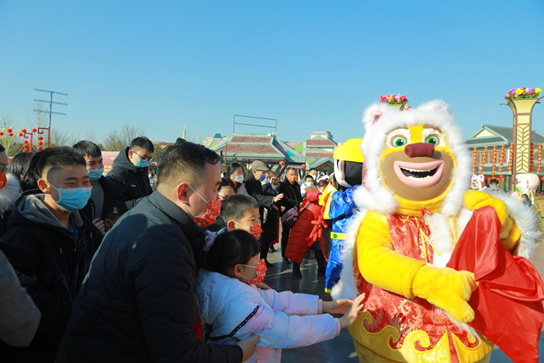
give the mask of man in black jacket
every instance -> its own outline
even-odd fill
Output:
[[[194,219],[211,221],[214,217],[208,214],[208,206],[217,199],[218,188],[221,182],[218,154],[204,147],[190,142],[165,148],[159,163],[159,183],[155,192],[124,215],[106,235],[102,246],[94,258],[92,267],[79,295],[66,333],[59,351],[57,362],[118,362],[240,362],[249,358],[253,353],[258,337],[253,337],[240,342],[236,345],[209,345],[199,340],[193,329],[197,320],[197,305],[194,293],[196,282],[196,264],[193,250],[198,248],[204,232],[195,224]]]
[[[107,178],[117,183],[121,189],[121,193],[118,200],[126,203],[128,209],[132,208],[145,197],[152,193],[152,189],[149,181],[148,172],[149,163],[152,161],[152,155],[154,151],[154,147],[151,141],[146,137],[136,137],[128,147],[121,151],[114,161],[112,170],[108,173]]]
[[[303,199],[300,190],[300,186],[297,181],[298,177],[295,169],[290,167],[286,169],[285,180],[280,183],[279,192],[284,194],[284,198],[282,199],[281,203],[284,208],[284,213],[295,207],[300,208]],[[285,257],[285,253],[291,229],[284,226],[282,232],[281,245],[284,262],[290,262]],[[294,263],[293,270],[293,274],[297,277],[302,277],[300,270],[300,265]]]
[[[23,193],[12,209],[7,231],[0,240],[0,247],[16,271],[22,286],[26,288],[42,315],[36,335],[28,348],[9,348],[0,346],[3,357],[9,357],[14,361],[30,361],[51,362],[55,360],[57,350],[67,325],[75,298],[90,267],[91,260],[101,241],[102,235],[93,224],[78,211],[88,202],[91,192],[91,186],[83,157],[70,147],[57,147],[47,149],[37,154],[37,167],[41,175],[38,184],[41,194],[35,190]]]
[[[103,235],[105,232],[104,218],[106,209],[113,204],[119,196],[121,192],[117,184],[103,176],[104,167],[102,154],[100,148],[91,141],[81,140],[72,147],[84,157],[90,180],[93,187],[91,197],[88,203],[81,211],[86,217],[90,219],[101,232]]]
[[[283,198],[283,194],[272,195],[263,191],[262,183],[266,177],[266,172],[270,171],[267,165],[263,162],[259,160],[254,160],[251,165],[251,171],[244,181],[246,189],[249,195],[254,197],[258,202],[260,206],[260,210],[261,224],[264,225],[265,221],[263,220],[264,210],[272,207],[273,203],[278,202]],[[261,255],[266,262],[268,267],[270,265],[266,259],[268,247],[269,248],[270,241],[267,237],[266,240],[261,242]]]

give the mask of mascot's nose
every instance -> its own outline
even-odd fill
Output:
[[[407,156],[411,158],[418,157],[432,157],[434,150],[435,145],[431,143],[413,143],[415,144],[410,144],[405,147],[405,152]]]

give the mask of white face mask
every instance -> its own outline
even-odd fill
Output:
[[[239,174],[241,175],[238,175],[234,177],[234,181],[238,183],[242,183],[244,178],[243,175]]]

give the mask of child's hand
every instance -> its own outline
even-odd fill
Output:
[[[322,303],[322,307],[323,313],[336,314],[343,314],[349,311],[353,304],[353,301],[348,299],[337,299],[339,300],[327,301],[323,301]]]
[[[259,283],[255,285],[256,287],[264,290],[268,290],[271,289],[268,285],[262,282]]]
[[[341,328],[344,328],[350,326],[357,318],[362,312],[364,306],[363,301],[365,297],[365,294],[361,294],[355,299],[351,308],[344,316],[339,319],[341,326]]]

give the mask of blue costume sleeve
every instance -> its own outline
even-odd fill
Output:
[[[353,192],[360,186],[354,186],[347,189],[343,192],[338,191],[332,195],[332,200],[330,205],[329,216],[332,219],[343,218],[343,217],[351,215],[357,207],[353,199]]]

